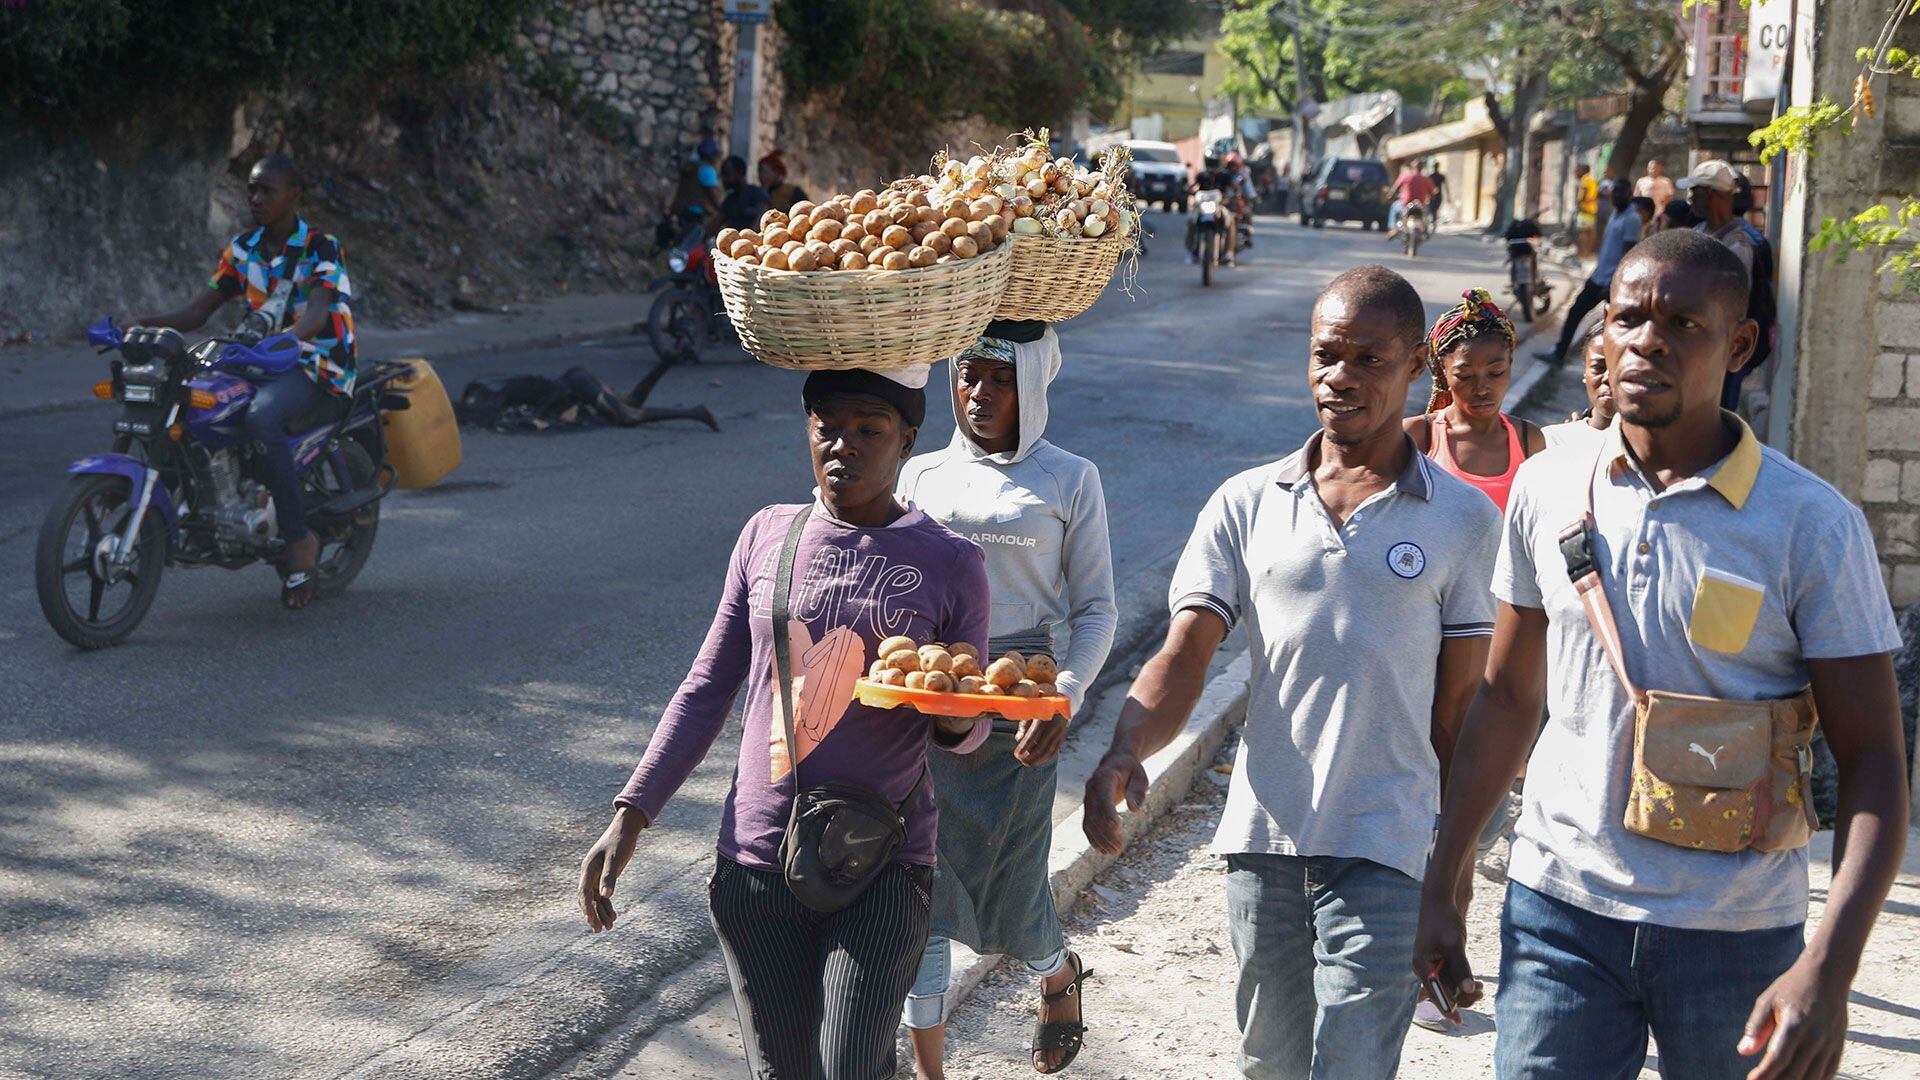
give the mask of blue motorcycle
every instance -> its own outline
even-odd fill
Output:
[[[95,396],[122,403],[110,452],[82,458],[67,469],[74,476],[65,498],[48,509],[34,555],[36,589],[44,616],[60,637],[83,649],[104,648],[127,638],[149,612],[164,566],[238,568],[283,557],[273,506],[260,464],[263,449],[247,435],[242,422],[257,380],[282,373],[299,362],[300,345],[291,335],[264,336],[256,322],[231,338],[214,338],[190,347],[182,334],[169,328],[118,328],[105,319],[89,328],[88,340],[103,352],[117,352],[109,378],[94,385]],[[290,424],[287,438],[298,466],[308,522],[322,543],[315,574],[320,597],[344,591],[367,562],[377,532],[380,501],[394,486],[398,474],[388,462],[380,411],[407,408],[407,399],[389,384],[407,365],[381,362],[359,372],[351,398],[329,395]]]

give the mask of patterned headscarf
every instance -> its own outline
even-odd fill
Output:
[[[1514,326],[1501,308],[1494,303],[1488,289],[1472,288],[1462,291],[1462,301],[1439,318],[1429,332],[1429,366],[1433,389],[1426,411],[1430,414],[1452,402],[1448,389],[1443,358],[1461,345],[1491,333],[1502,334],[1510,347],[1517,341]]]
[[[983,336],[962,352],[956,360],[976,357],[1011,365],[1016,365],[1016,355],[1012,343],[997,337]]]

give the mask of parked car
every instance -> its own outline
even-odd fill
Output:
[[[1132,157],[1132,178],[1129,185],[1136,200],[1144,207],[1159,202],[1164,209],[1185,213],[1188,207],[1188,171],[1173,143],[1138,140],[1131,140],[1123,143]]]
[[[1361,222],[1363,229],[1370,226],[1384,230],[1388,220],[1391,182],[1385,165],[1377,161],[1359,159],[1329,158],[1315,168],[1299,192],[1300,204],[1299,219],[1303,226],[1321,227],[1328,220]]]

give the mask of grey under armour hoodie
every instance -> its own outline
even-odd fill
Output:
[[[1106,507],[1098,469],[1092,462],[1054,446],[1043,438],[1048,416],[1047,388],[1062,367],[1058,338],[1050,327],[1036,341],[1013,343],[1019,400],[1019,443],[1012,453],[988,454],[973,441],[953,397],[958,378],[957,360],[947,363],[947,397],[955,409],[955,432],[947,448],[908,460],[897,481],[897,494],[984,549],[992,603],[989,636],[998,643],[1039,629],[1048,635],[1060,670],[1057,685],[1076,711],[1111,650],[1118,622]]]

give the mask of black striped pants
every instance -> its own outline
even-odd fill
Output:
[[[852,905],[829,916],[814,912],[797,901],[780,873],[750,868],[720,856],[710,886],[710,910],[730,977],[751,1077],[757,1080],[886,1080],[896,1075],[895,1035],[902,1007],[915,978],[929,928],[932,867],[892,863]]]

